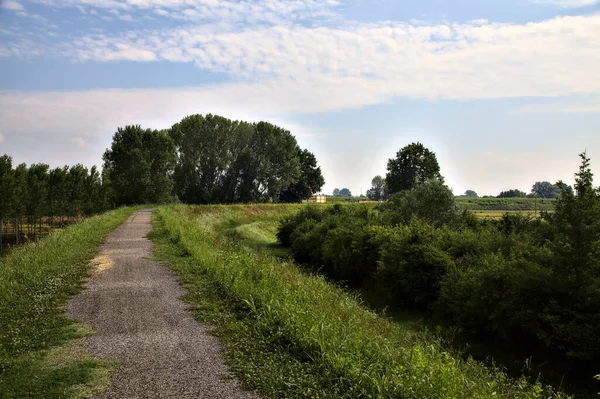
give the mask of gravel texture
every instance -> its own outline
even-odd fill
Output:
[[[93,272],[85,290],[70,300],[66,307],[69,317],[80,319],[91,325],[96,334],[86,339],[86,348],[100,358],[120,361],[122,365],[113,377],[109,388],[94,398],[257,398],[255,394],[242,389],[239,383],[228,374],[228,369],[220,356],[221,348],[217,339],[207,332],[207,327],[196,322],[186,310],[186,305],[178,299],[186,293],[169,270],[159,263],[147,259],[151,254],[151,242],[144,237],[152,230],[150,211],[146,210],[134,214],[125,223],[110,234],[98,257],[93,262]]]

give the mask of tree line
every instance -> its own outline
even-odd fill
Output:
[[[186,117],[166,130],[143,129],[138,125],[119,128],[114,136],[111,148],[104,153],[104,169],[108,183],[113,187],[116,205],[129,205],[149,202],[162,203],[177,200],[192,204],[255,202],[300,202],[320,190],[325,182],[315,157],[310,151],[300,148],[294,136],[287,130],[266,122],[252,123],[231,120],[220,116],[210,114],[203,116],[198,114]]]
[[[40,233],[42,217],[58,218],[86,216],[119,206],[152,203],[158,204],[179,201],[192,204],[252,202],[300,202],[320,190],[325,182],[315,156],[310,151],[300,148],[294,136],[287,130],[266,122],[251,123],[231,120],[220,116],[209,114],[205,116],[197,114],[186,117],[167,130],[145,129],[138,125],[119,127],[113,137],[111,147],[103,155],[103,169],[101,174],[95,166],[88,170],[81,164],[51,169],[45,164],[19,165],[13,168],[11,156],[5,155],[0,158],[0,194],[0,245],[4,223],[10,219],[18,242],[22,236],[21,225],[25,221],[28,236]]]
[[[102,180],[99,172],[95,166],[89,169],[80,164],[50,169],[47,164],[33,164],[29,166],[23,163],[13,167],[12,158],[4,154],[0,159],[0,193],[2,193],[0,203],[0,250],[3,246],[2,235],[5,226],[11,226],[17,244],[26,236],[30,238],[42,233],[42,218],[49,218],[48,224],[52,227],[55,222],[61,225],[65,223],[66,219],[72,219],[105,211],[113,206],[109,198],[107,187],[102,184]]]
[[[499,220],[478,220],[471,212],[458,210],[452,191],[444,184],[437,168],[402,167],[399,174],[392,167],[388,176],[392,193],[389,200],[373,208],[354,206],[309,207],[283,220],[278,233],[279,242],[289,247],[295,260],[339,283],[371,292],[387,306],[428,313],[458,333],[457,339],[484,343],[522,360],[527,358],[534,378],[540,373],[547,377],[555,375],[560,384],[573,384],[596,393],[600,386],[594,386],[594,376],[600,368],[600,188],[594,188],[589,159],[581,153],[581,166],[576,176],[574,188],[559,182],[555,186],[562,188],[553,213],[542,212],[541,220],[507,213]],[[421,156],[415,156],[414,162],[420,162]]]

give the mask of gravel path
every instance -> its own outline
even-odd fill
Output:
[[[110,387],[95,398],[255,398],[255,394],[242,390],[237,380],[224,378],[228,375],[228,369],[219,355],[221,349],[217,339],[207,333],[207,328],[192,319],[184,304],[179,299],[185,292],[171,272],[159,263],[145,259],[151,256],[151,242],[144,237],[152,230],[151,212],[146,210],[136,213],[125,223],[110,234],[98,257],[94,261],[94,270],[85,290],[70,300],[66,307],[69,316],[88,322],[97,334],[86,339],[87,349],[98,357],[120,361],[123,365],[112,378]]]

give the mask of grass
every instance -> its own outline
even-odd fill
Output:
[[[528,210],[513,211],[509,210],[471,210],[472,213],[481,219],[500,219],[503,215],[507,213],[512,214],[517,214],[534,218],[535,217],[539,218],[541,214],[539,210],[538,211]],[[550,213],[554,211],[552,211],[546,211]]]
[[[114,364],[95,359],[84,351],[82,338],[91,333],[84,324],[75,322],[66,317],[62,308],[68,298],[82,289],[84,279],[88,272],[89,264],[108,234],[138,208],[122,208],[86,220],[80,223],[50,234],[45,238],[14,249],[0,260],[0,342],[0,398],[40,397],[49,398],[66,398],[89,397],[107,383]]]
[[[476,198],[459,197],[455,198],[457,206],[461,209],[473,210],[502,211],[534,211],[537,209],[538,212],[542,210],[549,211],[553,211],[556,199],[530,198]]]
[[[210,206],[202,207],[177,206],[160,208],[156,213],[155,254],[170,264],[191,293],[186,298],[194,307],[194,314],[198,319],[213,322],[227,349],[227,359],[234,373],[266,397],[331,398],[535,398],[566,397],[538,385],[528,384],[524,379],[512,380],[498,370],[490,369],[471,359],[463,359],[444,349],[438,338],[428,333],[419,333],[370,310],[355,296],[317,276],[304,274],[295,264],[280,259],[263,250],[272,237],[269,229],[277,214],[277,206]]]

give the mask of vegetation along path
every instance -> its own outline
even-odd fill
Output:
[[[95,270],[85,290],[70,300],[67,305],[69,315],[89,323],[97,334],[87,338],[86,347],[96,356],[121,362],[121,366],[113,377],[109,388],[96,397],[101,398],[248,398],[255,396],[242,389],[235,380],[222,378],[229,372],[220,356],[220,346],[216,338],[208,334],[206,327],[199,324],[189,315],[184,304],[179,299],[185,292],[171,272],[161,264],[147,259],[151,254],[151,242],[144,237],[152,230],[150,210],[143,210],[131,216],[128,221],[110,234],[98,257],[94,261]]]

